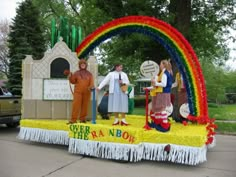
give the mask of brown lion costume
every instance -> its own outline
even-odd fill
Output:
[[[70,73],[69,78],[70,83],[75,85],[74,86],[73,101],[72,108],[72,112],[71,119],[69,123],[76,123],[78,116],[80,121],[81,122],[86,123],[86,118],[88,114],[88,108],[91,95],[91,89],[94,88],[94,80],[92,74],[87,70],[87,64],[86,60],[82,59],[81,59],[78,64],[80,69],[73,73]],[[82,68],[82,64],[85,64],[86,66]]]

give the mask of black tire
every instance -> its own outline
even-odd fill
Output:
[[[19,123],[17,122],[13,123],[9,123],[5,125],[7,125],[7,127],[11,128],[15,128],[19,126]]]

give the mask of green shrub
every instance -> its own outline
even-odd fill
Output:
[[[135,97],[134,100],[135,103],[135,107],[145,107],[146,105],[146,101],[145,97]],[[150,97],[148,102],[152,101],[151,100]]]
[[[236,123],[234,123],[228,122],[230,123],[226,122],[216,122],[216,124],[218,127],[216,130],[216,132],[223,133],[236,133]]]
[[[134,105],[135,107],[134,103],[134,99],[129,99],[128,102],[128,114],[132,114],[134,109]]]
[[[220,106],[219,105],[215,103],[208,103],[208,107],[216,108]]]
[[[233,95],[232,98],[233,103],[236,103],[236,95]]]

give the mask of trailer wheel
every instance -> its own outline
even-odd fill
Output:
[[[13,123],[9,123],[5,125],[7,125],[7,127],[11,128],[15,128],[19,126],[19,123],[17,122]]]

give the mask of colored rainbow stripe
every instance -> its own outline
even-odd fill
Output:
[[[120,33],[127,32],[132,33],[134,32],[143,34],[149,36],[158,42],[162,44],[169,53],[172,59],[175,61],[178,68],[183,77],[187,91],[189,107],[191,116],[200,119],[208,119],[208,112],[206,90],[204,79],[200,65],[200,64],[196,55],[190,44],[188,42],[183,36],[183,35],[170,25],[162,21],[155,18],[144,16],[128,16],[122,18],[116,19],[107,23],[100,27],[84,39],[81,44],[77,47],[76,51],[79,58],[83,58],[84,57],[99,44],[107,39]]]

